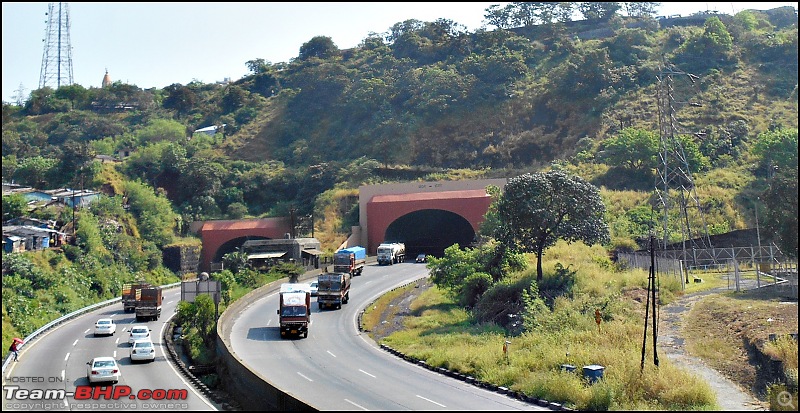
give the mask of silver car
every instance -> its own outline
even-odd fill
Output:
[[[154,345],[151,340],[148,338],[134,341],[130,349],[130,353],[129,355],[132,362],[139,361],[155,361],[155,349]]]
[[[111,382],[117,384],[121,377],[121,371],[115,359],[112,357],[103,356],[105,357],[95,357],[87,363],[87,378],[90,384],[102,382]]]
[[[102,318],[97,320],[95,324],[94,332],[94,336],[107,335],[114,335],[116,331],[116,325],[111,318]]]
[[[150,329],[146,326],[134,326],[130,328],[130,333],[128,343],[132,345],[136,341],[142,339],[150,339]]]

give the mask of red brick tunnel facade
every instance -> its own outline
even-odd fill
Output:
[[[403,216],[413,212],[425,210],[441,210],[451,212],[462,217],[470,223],[476,234],[492,201],[485,189],[476,189],[468,190],[398,194],[375,195],[367,204],[368,234],[368,254],[376,254],[377,246],[382,242],[388,228],[394,221]]]
[[[289,217],[279,217],[277,218],[269,218],[245,220],[221,220],[204,222],[199,232],[202,243],[201,263],[200,267],[202,271],[210,272],[213,259],[217,252],[225,243],[238,238],[261,237],[272,239],[279,239],[284,238],[286,234],[291,232],[291,223]]]

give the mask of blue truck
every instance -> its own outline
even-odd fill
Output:
[[[348,273],[352,276],[357,276],[362,274],[366,261],[366,249],[360,246],[354,246],[336,251],[333,258],[334,264],[333,272]]]

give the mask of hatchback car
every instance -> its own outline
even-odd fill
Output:
[[[87,378],[90,384],[102,382],[111,382],[117,384],[121,377],[121,371],[115,359],[112,357],[103,356],[105,357],[95,357],[87,363]]]
[[[313,281],[309,283],[310,287],[310,292],[312,297],[316,297],[318,294],[318,281]]]
[[[129,355],[132,362],[139,361],[154,361],[155,357],[155,348],[151,340],[148,338],[134,341],[131,346]]]
[[[417,262],[415,263],[426,263],[427,261],[427,256],[424,254],[418,254],[415,261]]]
[[[136,341],[142,339],[150,339],[150,329],[145,326],[135,326],[131,327],[129,336],[128,343],[132,345]]]
[[[94,336],[105,335],[114,335],[116,331],[116,325],[111,318],[102,318],[97,320],[95,324],[94,331]]]

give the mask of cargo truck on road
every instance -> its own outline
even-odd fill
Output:
[[[352,277],[361,275],[363,271],[366,261],[366,249],[359,246],[355,246],[336,251],[333,258],[334,264],[333,272],[342,272],[349,273]]]
[[[162,307],[162,291],[161,287],[155,286],[140,288],[136,292],[136,304],[135,308],[136,320],[139,321],[147,319],[153,320],[157,320],[160,318]]]
[[[153,285],[145,281],[137,281],[135,282],[127,283],[123,284],[121,295],[121,299],[123,306],[124,312],[127,313],[134,312],[136,307],[137,291],[143,288],[153,287]]]
[[[340,272],[326,273],[318,275],[318,287],[317,300],[319,308],[328,307],[332,306],[339,310],[343,304],[347,304],[349,300],[349,293],[351,282],[351,277],[350,273]]]
[[[377,251],[377,261],[379,265],[394,265],[392,264],[403,262],[405,257],[405,245],[402,243],[398,243],[383,243],[378,246]]]
[[[301,336],[305,338],[308,336],[308,328],[310,323],[311,305],[311,294],[309,284],[295,283],[285,283],[281,285],[279,292],[279,309],[276,311],[279,316],[279,324],[281,338],[293,335]]]

